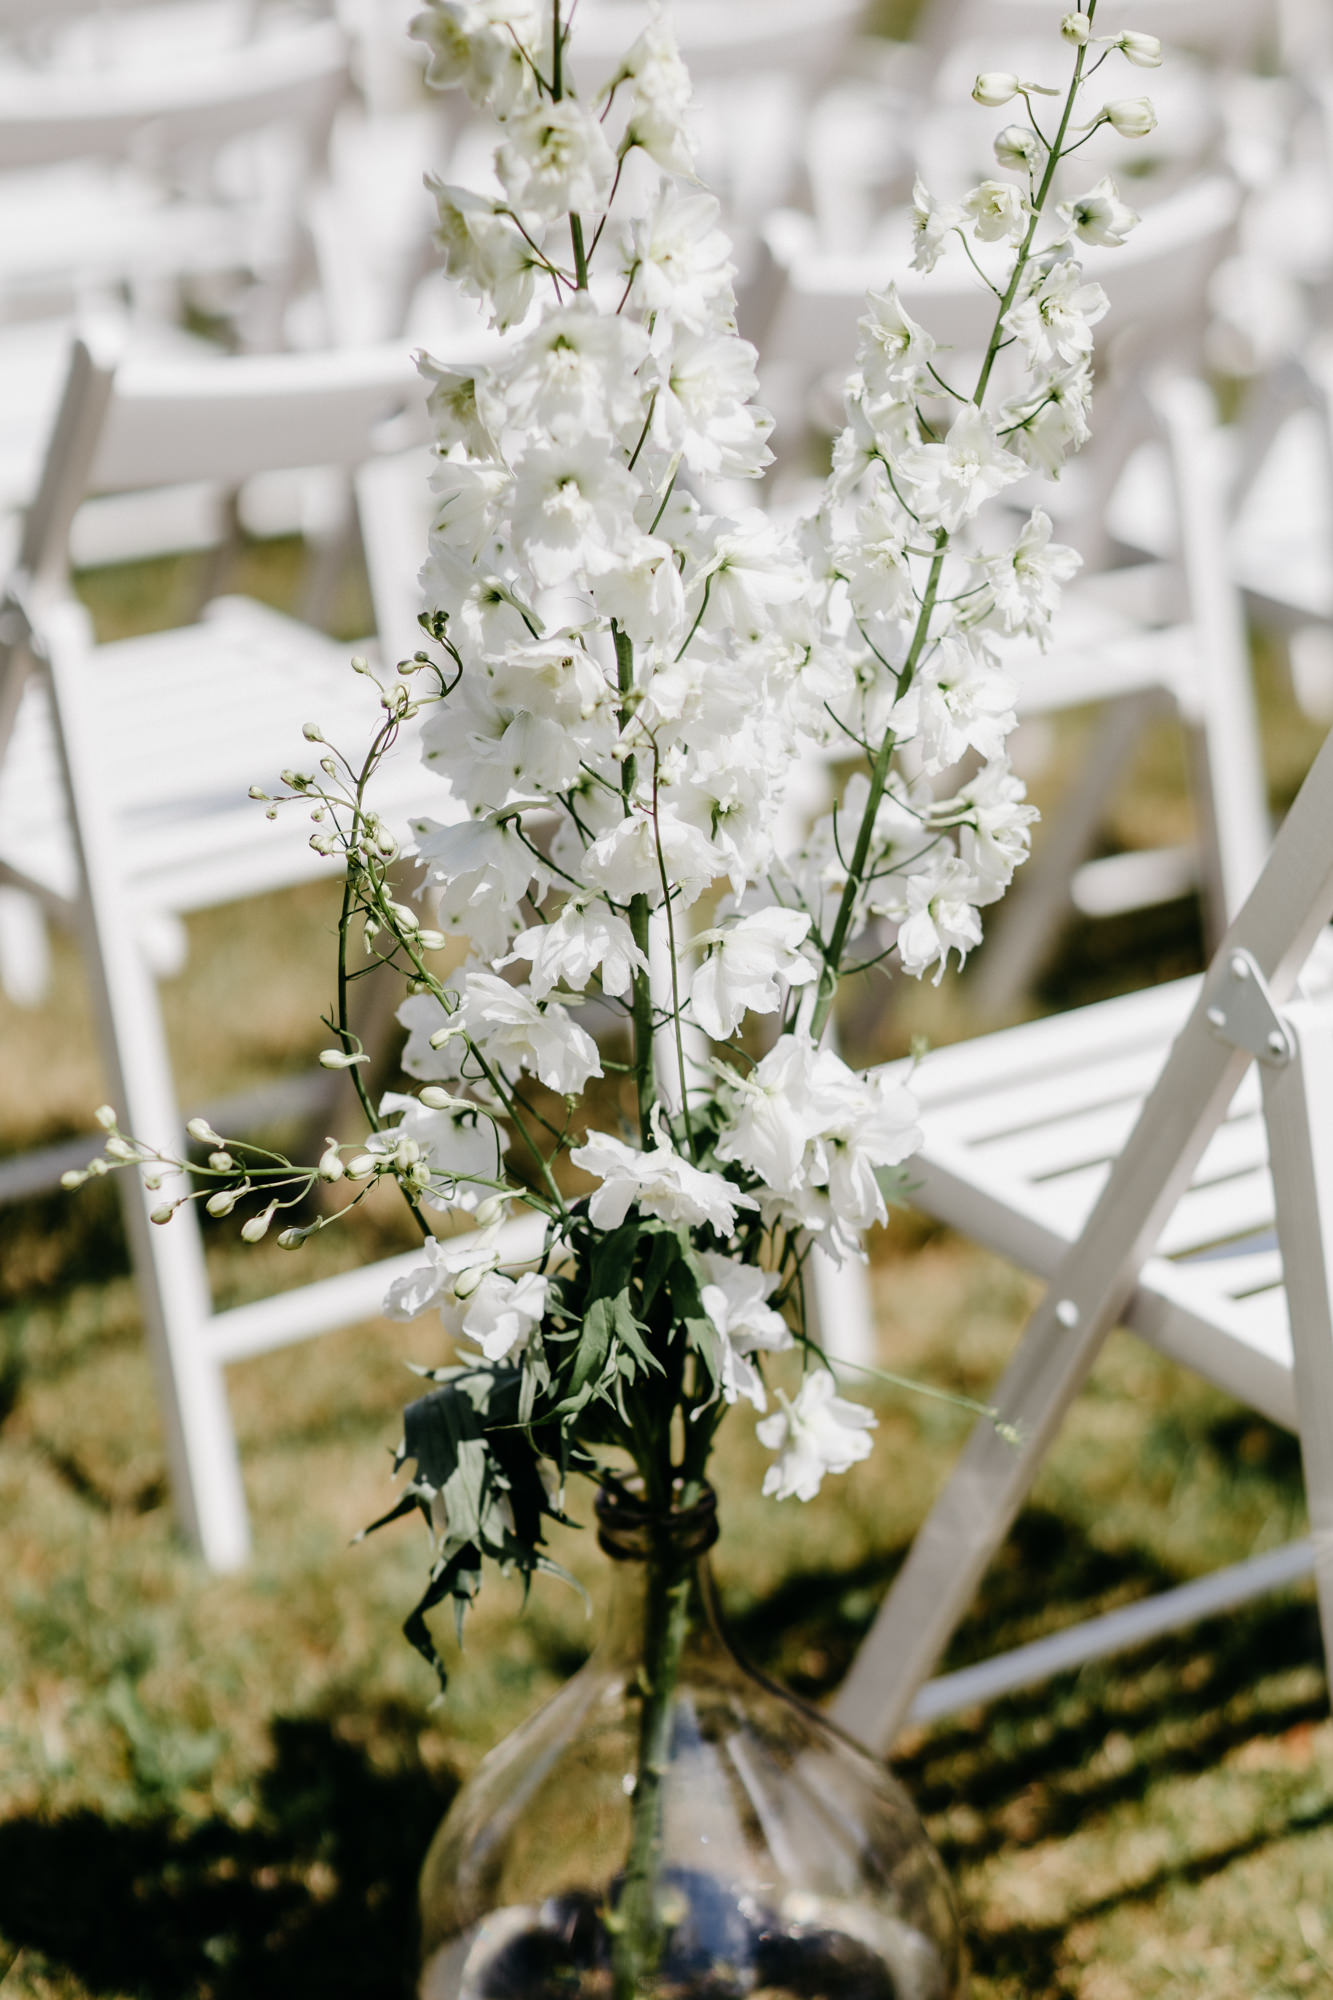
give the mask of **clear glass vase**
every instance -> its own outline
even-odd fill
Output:
[[[878,1759],[737,1659],[719,1630],[705,1553],[717,1535],[713,1493],[656,1516],[625,1486],[607,1486],[598,1498],[599,1541],[616,1566],[609,1628],[591,1658],[558,1695],[496,1748],[460,1792],[430,1847],[422,1876],[423,2000],[845,2000],[957,2000],[966,1989],[959,1929],[945,1872],[907,1795]]]

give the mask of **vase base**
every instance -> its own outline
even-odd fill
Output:
[[[709,1876],[674,1871],[663,1886],[661,1909],[667,1929],[659,1971],[649,1986],[641,1984],[635,2000],[953,2000],[959,1988],[929,1939],[891,1916],[796,1893],[774,1904],[753,1888],[734,1889]],[[496,1911],[466,1935],[442,1945],[426,1962],[419,2000],[613,2000],[611,1944],[601,1897],[574,1889],[537,1905]]]

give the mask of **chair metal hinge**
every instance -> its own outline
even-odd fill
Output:
[[[36,658],[45,658],[46,648],[27,601],[26,577],[12,575],[0,597],[0,647],[11,649],[20,646]]]
[[[1229,953],[1225,964],[1214,977],[1204,1018],[1213,1033],[1236,1048],[1245,1049],[1267,1065],[1280,1068],[1290,1062],[1295,1051],[1292,1036],[1273,999],[1259,965],[1248,951],[1239,949]]]

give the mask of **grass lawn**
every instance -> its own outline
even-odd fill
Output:
[[[0,1213],[0,1498],[6,1585],[0,1610],[0,2000],[406,1999],[413,1987],[413,1872],[448,1796],[490,1745],[578,1664],[595,1629],[572,1592],[543,1582],[520,1618],[516,1593],[497,1583],[472,1618],[447,1705],[397,1631],[423,1576],[424,1545],[410,1524],[354,1547],[355,1530],[385,1507],[408,1360],[438,1357],[438,1326],[371,1324],[233,1368],[230,1379],[256,1536],[254,1565],[239,1578],[210,1579],[173,1539],[153,1397],[112,1193],[102,1185]],[[896,1760],[953,1872],[966,1913],[979,2000],[1267,2000],[1333,1991],[1333,1746],[1311,1594],[1299,1591],[903,1740]],[[1304,1525],[1297,1454],[1290,1439],[1119,1335],[1109,1346],[952,1655],[952,1664],[1282,1542]],[[760,1452],[742,1415],[719,1467],[725,1528],[716,1563],[734,1635],[751,1657],[815,1698],[834,1686],[965,1431],[957,1412],[937,1402],[882,1396],[875,1456],[804,1508],[759,1499]],[[329,994],[332,897],[321,887],[192,920],[190,964],[165,994],[185,1088],[203,1095],[297,1068],[323,1040],[316,1019]],[[1006,1264],[906,1215],[873,1252],[885,1365],[984,1397],[1022,1322],[1033,1288]],[[26,1015],[0,1001],[0,1152],[80,1131],[101,1094],[74,953],[61,944],[50,1002]],[[1199,957],[1195,913],[1184,906],[1072,936],[1037,1002],[1051,1007],[1192,967]],[[246,1253],[224,1224],[208,1234],[215,1284],[228,1299],[408,1241],[387,1206],[300,1267],[266,1244]],[[1182,815],[1176,754],[1167,737],[1148,745],[1120,834],[1133,841],[1172,832]],[[104,631],[143,624],[163,590],[188,590],[188,565],[89,580]],[[886,1050],[929,1022],[937,1037],[967,1025],[967,990],[918,993],[880,1032]],[[1289,797],[1313,739],[1269,690],[1274,793]],[[292,589],[293,552],[255,551],[244,582],[282,600]],[[567,1534],[558,1552],[600,1598],[599,1558],[588,1534]]]

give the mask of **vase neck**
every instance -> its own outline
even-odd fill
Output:
[[[693,1502],[655,1513],[631,1487],[609,1482],[598,1492],[597,1510],[599,1544],[611,1560],[611,1597],[608,1617],[596,1654],[603,1664],[643,1661],[653,1655],[665,1622],[677,1625],[681,1660],[700,1654],[730,1654],[719,1629],[708,1553],[717,1537],[716,1499],[707,1485]]]

